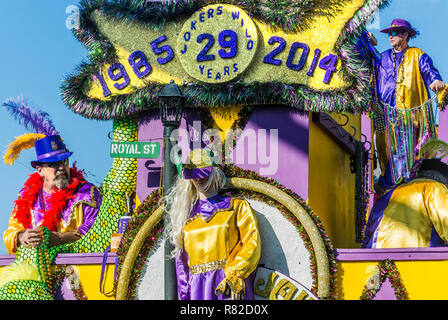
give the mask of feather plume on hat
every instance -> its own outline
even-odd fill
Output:
[[[444,158],[448,155],[448,144],[445,142],[439,139],[430,139],[423,145],[420,151],[420,158],[425,159],[437,158],[441,159]]]
[[[29,105],[23,97],[20,96],[16,98],[9,98],[1,105],[7,108],[7,109],[14,118],[16,120],[25,127],[25,129],[33,132],[16,137],[14,141],[9,144],[7,150],[4,155],[4,160],[6,164],[13,165],[13,164],[23,150],[34,147],[34,142],[47,136],[59,134],[50,118],[48,114],[40,110],[34,108]]]
[[[4,155],[4,160],[6,164],[13,165],[15,161],[19,156],[22,151],[28,149],[33,148],[36,141],[47,136],[43,134],[39,134],[29,133],[14,138],[16,139],[8,145],[8,149]]]

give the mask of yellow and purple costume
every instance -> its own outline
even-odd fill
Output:
[[[176,258],[176,267],[178,287],[178,295],[180,300],[218,300],[227,298],[221,295],[225,290],[227,284],[234,293],[245,292],[245,298],[249,300],[253,299],[252,280],[261,255],[260,236],[255,213],[247,201],[238,198],[217,196],[204,200],[199,200],[194,207],[184,228],[184,249],[181,255]]]
[[[85,235],[94,223],[98,214],[102,201],[102,197],[97,188],[92,184],[83,180],[77,186],[72,196],[67,199],[63,199],[63,206],[59,216],[57,218],[57,222],[53,231],[64,232],[76,232],[81,236]],[[35,196],[36,200],[29,202],[27,222],[17,216],[18,209],[17,205],[18,201],[16,201],[16,205],[9,220],[8,228],[3,235],[3,239],[6,247],[9,254],[16,254],[18,247],[18,234],[23,231],[30,228],[36,228],[43,225],[45,217],[49,212],[47,208],[51,209],[51,195],[43,191],[42,187],[38,187],[39,190]],[[25,185],[20,194],[18,200],[24,200],[26,192],[30,188],[26,182]],[[42,181],[38,173],[34,173],[30,178],[27,182],[33,181],[37,178]],[[79,174],[75,167],[70,172]]]
[[[377,133],[376,141],[379,154],[379,159],[382,175],[379,180],[380,186],[386,190],[393,186],[402,178],[409,178],[409,169],[414,161],[418,159],[418,155],[421,145],[430,138],[435,137],[434,120],[432,105],[428,106],[428,110],[418,111],[417,118],[426,117],[421,121],[410,120],[404,125],[399,118],[401,113],[397,113],[394,109],[409,110],[421,106],[430,99],[429,87],[435,80],[442,80],[439,72],[433,65],[431,58],[419,48],[410,47],[403,52],[394,52],[392,48],[382,53],[379,65],[377,67],[378,91],[379,97],[385,108],[386,124],[390,126],[386,133]],[[391,141],[395,141],[395,146],[390,145]],[[402,138],[410,141],[400,141]],[[422,124],[427,127],[422,129]]]
[[[416,179],[399,186],[385,194],[381,199],[376,202],[370,214],[365,233],[366,237],[363,244],[363,248],[403,248],[432,247],[445,246],[448,241],[448,189],[444,184],[430,179]]]

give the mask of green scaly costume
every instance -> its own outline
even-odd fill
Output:
[[[9,281],[0,288],[0,300],[53,300],[55,295],[54,281],[49,268],[58,253],[81,253],[102,252],[106,250],[110,243],[112,234],[117,230],[119,220],[127,209],[127,200],[136,189],[136,179],[137,159],[115,158],[111,168],[105,179],[103,189],[103,200],[96,221],[90,230],[78,241],[68,244],[52,247],[48,246],[48,230],[44,228],[44,243],[38,248],[29,248],[20,246],[17,252],[15,264],[28,264],[37,266],[41,281],[29,280],[19,280]],[[115,142],[132,142],[138,140],[137,120],[135,116],[130,118],[113,121],[113,136]]]

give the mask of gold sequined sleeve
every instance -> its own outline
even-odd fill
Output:
[[[425,188],[424,195],[425,206],[426,206],[428,215],[431,222],[440,237],[448,244],[448,190],[445,186],[440,183],[428,183]]]
[[[229,232],[239,232],[239,240],[227,260],[224,270],[226,277],[219,285],[216,290],[217,295],[222,294],[225,290],[226,286],[228,284],[233,293],[245,292],[245,286],[244,281],[257,267],[261,254],[261,243],[258,225],[255,213],[247,201],[240,200],[236,208],[237,230],[229,230]]]
[[[26,230],[25,229],[22,224],[15,219],[11,216],[9,219],[9,222],[8,229],[4,232],[3,237],[4,242],[7,250],[9,254],[14,254],[16,253],[18,248],[17,245],[17,237],[18,233],[24,230]]]

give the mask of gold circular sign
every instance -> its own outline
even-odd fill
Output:
[[[203,7],[192,15],[185,23],[178,38],[177,48],[182,66],[189,75],[197,80],[208,83],[224,83],[233,80],[242,74],[248,67],[256,54],[258,41],[258,34],[256,25],[244,11],[234,5],[216,4]]]

